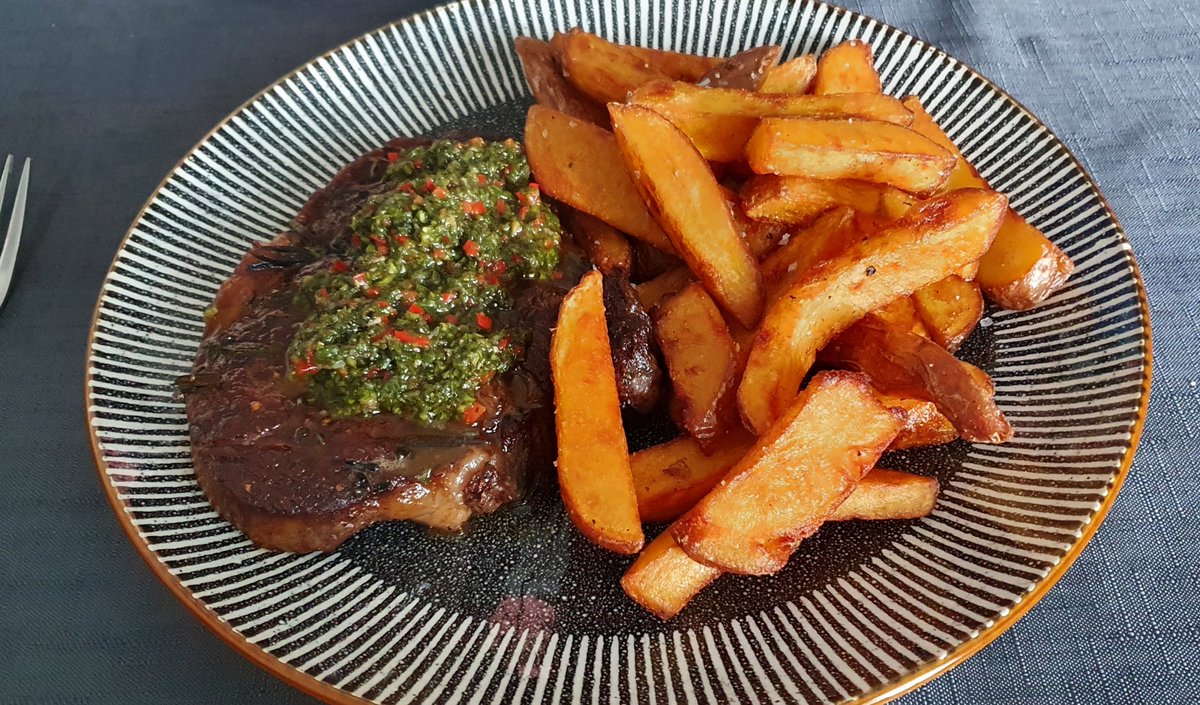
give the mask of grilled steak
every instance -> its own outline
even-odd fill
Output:
[[[290,230],[266,245],[253,248],[220,291],[191,375],[182,381],[198,482],[220,514],[247,534],[261,548],[292,551],[331,550],[360,528],[382,520],[410,519],[441,530],[458,531],[473,514],[490,512],[521,495],[528,467],[544,467],[552,447],[551,397],[545,359],[550,331],[567,278],[555,289],[532,284],[519,294],[505,324],[529,328],[527,362],[485,387],[478,398],[488,412],[476,427],[454,422],[436,426],[419,424],[391,414],[359,418],[332,418],[325,410],[302,401],[302,390],[287,374],[287,347],[304,315],[295,302],[303,275],[330,265],[326,258],[343,247],[350,220],[368,196],[381,191],[387,151],[412,145],[398,140],[353,162],[308,201]]]

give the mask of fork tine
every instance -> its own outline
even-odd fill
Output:
[[[6,158],[2,173],[0,173],[0,209],[2,209],[3,203],[3,198],[6,192],[7,181],[10,173],[13,157],[10,153]]]
[[[0,306],[4,303],[15,268],[15,262],[20,240],[23,224],[31,165],[31,160],[26,157],[13,204],[12,212],[3,249],[0,253]],[[12,157],[9,155],[3,174],[0,178],[0,195],[3,194]]]

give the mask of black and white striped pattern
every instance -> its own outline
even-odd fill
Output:
[[[965,66],[913,37],[855,14],[810,1],[712,0],[683,4],[659,0],[605,2],[479,0],[441,7],[372,33],[307,65],[240,109],[190,153],[149,201],[118,254],[100,296],[88,368],[88,411],[103,475],[143,548],[207,610],[206,618],[234,642],[258,646],[287,666],[294,681],[316,680],[373,702],[560,703],[832,702],[872,697],[918,681],[943,659],[954,658],[993,636],[1079,547],[1127,466],[1148,387],[1149,322],[1128,243],[1090,180],[1059,142],[1027,112]],[[917,95],[985,176],[1074,259],[1078,270],[1066,287],[1033,313],[995,312],[968,346],[968,355],[994,375],[999,402],[1017,429],[1016,440],[1002,447],[961,445],[897,458],[899,464],[938,472],[945,489],[934,516],[912,523],[828,527],[773,581],[725,577],[674,624],[659,625],[623,600],[614,585],[624,563],[569,541],[556,506],[510,524],[544,522],[535,538],[499,539],[478,589],[502,596],[533,596],[557,617],[540,628],[512,628],[478,603],[446,596],[470,593],[476,585],[457,585],[451,559],[426,583],[411,578],[404,547],[434,542],[404,528],[381,527],[336,555],[292,555],[260,551],[216,515],[193,480],[184,412],[171,381],[188,370],[203,327],[202,311],[252,241],[271,238],[342,163],[394,136],[463,128],[486,134],[518,131],[528,97],[511,44],[515,35],[545,36],[576,24],[626,43],[721,55],[765,43],[782,43],[788,58],[857,35],[872,43],[887,92]],[[445,550],[462,552],[495,539],[483,530]],[[535,581],[511,576],[550,563]]]

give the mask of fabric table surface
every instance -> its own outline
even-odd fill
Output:
[[[82,402],[85,339],[100,283],[123,233],[158,182],[182,155],[227,113],[275,79],[335,45],[427,6],[429,0],[208,0],[51,2],[0,1],[0,153],[32,157],[34,166],[29,209],[13,290],[0,316],[0,703],[83,704],[315,703],[245,660],[198,623],[152,575],[121,532],[101,491],[86,437]],[[1199,278],[1200,188],[1200,6],[1193,0],[1098,0],[1094,2],[953,0],[863,1],[857,9],[934,43],[996,81],[1051,126],[1093,174],[1127,231],[1150,292],[1156,360],[1150,416],[1131,475],[1106,522],[1063,580],[1015,626],[966,663],[900,701],[906,705],[954,703],[1200,703],[1200,499]]]

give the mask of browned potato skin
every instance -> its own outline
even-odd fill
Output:
[[[823,53],[817,65],[815,80],[813,86],[813,93],[817,95],[852,93],[879,93],[881,89],[880,77],[874,67],[872,47],[861,40],[851,40],[835,46]]]
[[[753,326],[761,316],[764,297],[761,272],[747,245],[738,233],[729,206],[707,163],[683,134],[666,119],[647,107],[613,104],[609,106],[618,146],[629,171],[635,175],[635,186],[680,255],[698,280],[720,305],[745,326]]]
[[[881,95],[814,96],[764,93],[735,89],[705,88],[685,83],[655,81],[644,84],[630,99],[632,103],[649,107],[664,115],[685,133],[706,159],[718,162],[736,162],[742,160],[744,149],[759,122],[759,118],[774,116],[803,116],[808,118],[874,120],[907,125],[913,118],[897,99]]]
[[[526,154],[534,177],[548,195],[601,220],[621,231],[666,251],[673,252],[673,246],[645,206],[626,168],[612,133],[597,126],[543,106],[534,105],[528,112],[524,133]]]
[[[927,516],[933,510],[940,488],[937,478],[928,477],[881,468],[874,468],[862,479],[857,487],[828,519],[829,521],[913,519]]]
[[[564,215],[565,223],[574,240],[584,251],[588,258],[599,271],[606,275],[629,275],[633,267],[633,252],[629,242],[621,232],[604,222],[577,210],[572,209]]]
[[[773,574],[782,568],[798,543],[815,532],[850,494],[896,436],[903,423],[902,412],[882,406],[864,376],[842,372],[818,373],[787,412],[761,436],[758,443],[700,502],[673,525],[671,532],[682,549],[694,560],[727,572],[757,575]]]
[[[817,68],[817,61],[813,55],[807,54],[792,59],[768,70],[763,83],[759,88],[759,92],[770,93],[801,94],[807,93],[815,77]]]
[[[908,331],[925,338],[931,338],[930,333],[926,327],[917,309],[913,296],[902,296],[873,312],[874,316],[888,325],[899,330]]]
[[[735,403],[737,363],[737,347],[717,306],[698,283],[693,282],[677,293],[666,297],[652,312],[657,338],[673,387],[672,414],[678,424],[708,452],[714,450],[723,433],[738,423]]]
[[[930,337],[949,352],[954,352],[974,330],[984,314],[984,301],[978,284],[966,281],[956,274],[918,290],[913,294],[912,299]]]
[[[630,243],[633,251],[633,269],[631,273],[631,282],[646,282],[673,270],[687,267],[681,259],[641,240],[631,239]]]
[[[679,546],[669,528],[651,542],[630,567],[621,579],[622,588],[631,599],[661,619],[669,620],[681,611],[696,594],[721,575],[721,571],[692,560]]]
[[[684,436],[633,454],[630,459],[640,515],[643,522],[661,522],[672,521],[688,510],[714,487],[735,463],[747,453],[756,439],[739,427],[720,439],[713,449],[707,453],[691,436]]]
[[[891,186],[856,180],[835,180],[815,179],[799,176],[755,175],[744,184],[740,192],[744,209],[751,218],[795,225],[806,225],[825,212],[838,206],[849,206],[857,210],[891,216],[896,207],[891,204],[906,201],[907,194]]]
[[[694,280],[692,273],[686,266],[681,266],[635,286],[635,290],[642,305],[648,311],[653,309],[662,300],[669,295],[678,292]]]
[[[739,407],[745,425],[753,431],[762,432],[791,405],[799,385],[823,346],[867,313],[949,275],[980,256],[990,244],[1008,203],[1003,196],[982,190],[964,189],[928,200],[901,219],[875,235],[861,239],[847,249],[790,282],[770,306],[756,334],[738,394]]]
[[[622,420],[603,304],[601,273],[592,271],[563,299],[552,340],[550,355],[555,397],[555,416],[558,452],[557,470],[561,495],[569,517],[582,534],[594,543],[611,551],[627,554],[638,553],[644,542]]]
[[[609,121],[607,113],[601,105],[591,100],[566,79],[563,73],[558,53],[550,44],[531,37],[518,37],[515,41],[515,48],[523,67],[526,81],[537,103],[566,114],[608,128]]]
[[[741,52],[731,57],[712,69],[696,83],[702,87],[733,88],[755,91],[759,89],[763,82],[769,69],[777,64],[782,48],[775,45],[766,45]]]
[[[1013,310],[1027,310],[1035,307],[1060,288],[1073,272],[1074,264],[1066,254],[1010,208],[992,246],[980,261],[975,279],[989,299],[1001,307]],[[917,98],[911,96],[902,101],[914,114],[913,129],[949,150],[957,157],[957,163],[948,180],[946,188],[973,187],[988,187],[986,182],[924,109]]]
[[[868,317],[847,330],[822,351],[822,359],[834,364],[863,372],[877,389],[885,393],[915,397],[932,401],[953,424],[965,441],[982,443],[1002,443],[1012,438],[1013,429],[992,399],[993,391],[985,373],[959,360],[936,343],[906,331],[898,330],[872,317]]]
[[[900,450],[916,447],[924,447],[949,443],[959,438],[959,434],[949,419],[944,416],[933,402],[923,399],[893,395],[880,394],[880,400],[886,407],[903,409],[906,418],[904,426],[890,446],[889,450]]]
[[[612,43],[587,32],[578,31],[563,35],[557,35],[554,44],[560,49],[560,57],[566,78],[583,93],[600,104],[624,101],[630,93],[646,82],[670,78],[652,66],[629,47]]]
[[[857,224],[857,216],[853,208],[845,206],[835,208],[820,216],[806,227],[793,234],[786,243],[763,259],[761,263],[764,277],[768,287],[768,300],[773,301],[777,296],[778,291],[791,280],[805,275],[818,264],[839,254],[851,245],[860,234]]]
[[[823,179],[856,179],[889,185],[920,195],[935,193],[945,182],[956,163],[954,155],[932,141],[900,125],[872,120],[841,120],[792,117],[763,118],[745,146],[746,159],[755,173],[804,176]],[[845,96],[824,96],[825,98],[864,97],[862,93]]]

